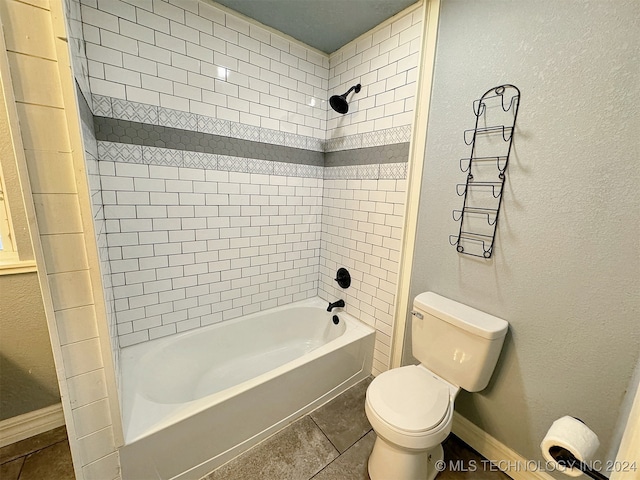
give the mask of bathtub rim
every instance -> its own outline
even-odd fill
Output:
[[[124,435],[124,444],[128,445],[152,435],[185,418],[199,413],[219,403],[224,402],[245,391],[267,382],[271,379],[363,337],[375,333],[374,329],[341,309],[335,312],[346,325],[343,334],[327,343],[305,354],[275,368],[219,392],[186,402],[174,404],[160,404],[147,398],[135,388],[137,384],[137,367],[144,356],[155,353],[170,344],[201,333],[204,329],[211,331],[236,323],[249,320],[263,315],[298,307],[310,307],[326,309],[327,302],[316,296],[296,302],[209,325],[200,328],[126,347],[121,350],[121,373],[122,423]],[[152,426],[142,429],[132,427],[132,409],[136,400],[146,405],[168,405],[165,409],[168,413],[163,414],[160,420],[153,422]]]

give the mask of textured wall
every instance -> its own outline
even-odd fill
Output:
[[[0,421],[8,418],[52,405],[60,401],[57,379],[36,272],[25,274],[0,276],[0,369],[2,373],[0,380],[1,401],[0,406]]]
[[[420,206],[416,256],[414,262],[411,295],[430,290],[509,320],[510,330],[502,356],[488,389],[478,394],[461,393],[456,408],[484,430],[528,458],[540,460],[539,443],[553,420],[567,414],[578,416],[599,434],[602,444],[599,455],[606,455],[623,397],[638,356],[640,337],[638,213],[640,205],[637,133],[640,129],[637,106],[640,101],[638,54],[640,4],[634,1],[588,2],[515,2],[503,1],[475,2],[445,0],[442,5]],[[450,213],[462,205],[454,186],[466,178],[458,167],[458,159],[469,156],[470,148],[463,143],[462,131],[474,125],[472,102],[490,88],[503,83],[513,83],[523,92],[493,259],[488,261],[458,254],[447,239],[459,230]]]

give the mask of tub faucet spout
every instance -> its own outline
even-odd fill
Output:
[[[345,307],[345,303],[344,300],[341,299],[333,303],[329,303],[328,308],[327,306],[327,311],[330,312],[334,309],[332,308],[341,307]]]

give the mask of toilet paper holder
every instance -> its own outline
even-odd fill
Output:
[[[553,446],[549,449],[549,453],[552,457],[559,465],[570,468],[575,468],[583,472],[583,473],[591,478],[598,480],[610,480],[606,476],[592,469],[587,465],[578,459],[568,450],[559,446]]]

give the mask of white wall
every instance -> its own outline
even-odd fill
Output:
[[[640,205],[638,157],[640,82],[637,21],[640,5],[634,1],[589,2],[518,2],[498,1],[476,2],[445,0],[442,4],[420,208],[411,295],[430,290],[509,320],[511,329],[489,389],[477,394],[460,394],[456,410],[502,442],[530,459],[541,459],[538,445],[553,420],[567,414],[582,418],[601,438],[600,459],[607,453],[623,397],[637,360],[640,335],[638,214]],[[493,258],[488,261],[458,254],[447,239],[459,229],[450,212],[461,207],[462,199],[455,194],[455,183],[464,183],[465,175],[458,167],[458,160],[470,154],[461,134],[476,122],[471,103],[489,88],[508,82],[520,88],[522,96]]]
[[[388,369],[390,364],[390,351],[398,267],[406,185],[404,177],[397,179],[325,179],[324,190],[322,240],[319,295],[328,301],[345,300],[347,312],[376,329],[376,336],[373,371],[376,375]],[[347,268],[352,278],[352,285],[346,290],[339,287],[335,280],[337,270],[342,267]],[[330,167],[326,170],[334,170],[342,167]]]
[[[326,93],[328,84],[328,58],[323,54],[255,24],[204,1],[171,2],[152,0],[131,4],[116,0],[103,1],[88,0],[81,2],[91,94],[127,100],[207,116],[218,119],[324,140],[326,127]]]
[[[329,96],[346,92],[350,87],[359,83],[363,86],[360,92],[349,94],[349,114],[341,115],[329,108],[327,120],[327,140],[410,125],[412,124],[422,20],[422,8],[410,8],[397,15],[331,54],[329,61]],[[365,139],[364,147],[368,146]]]
[[[101,154],[100,168],[110,265],[120,346],[125,346],[204,326],[317,295],[322,193],[322,179],[281,174],[268,174],[160,165],[146,165],[109,161],[108,153]],[[260,160],[247,160],[261,165],[277,163]]]
[[[423,9],[412,6],[346,45],[330,56],[329,89],[327,96],[345,93],[353,84],[362,83],[361,92],[349,96],[349,114],[341,115],[328,109],[326,152],[367,149],[345,155],[347,165],[325,167],[325,183],[323,196],[322,239],[319,295],[330,302],[344,297],[347,311],[376,329],[373,373],[377,374],[389,369],[391,338],[394,321],[393,317],[406,189],[406,163],[385,163],[384,154],[372,147],[408,142],[411,135]],[[350,272],[354,281],[348,290],[341,289],[334,280],[339,267],[346,267]],[[362,151],[369,161],[357,160],[363,165],[350,165],[350,161],[363,158]]]
[[[99,141],[100,191],[94,192],[104,206],[95,210],[101,248],[108,244],[109,259],[107,287],[112,284],[118,336],[122,347],[314,295],[322,282],[321,296],[331,299],[337,294],[330,278],[340,263],[353,267],[356,279],[367,276],[363,286],[356,281],[349,293],[348,310],[378,329],[375,373],[388,368],[406,164],[380,165],[385,154],[370,157],[371,167],[337,167],[326,173],[332,184],[323,190],[322,169],[300,165],[308,174],[292,173],[296,165],[249,159],[241,160],[255,166],[234,169],[209,165],[202,169],[180,168],[174,159],[183,155],[206,155]],[[330,57],[205,2],[147,2],[133,6],[124,2],[84,2],[81,8],[93,110],[99,115],[312,150],[339,151],[408,142],[410,138],[422,9],[413,6],[343,47]],[[352,99],[349,116],[327,111],[327,97],[355,82],[362,82],[363,90]],[[338,232],[334,228],[353,216],[361,201],[375,208],[351,228]],[[340,209],[347,178],[358,184],[357,203]],[[321,203],[328,205],[324,253],[320,255]],[[345,242],[349,243],[364,234],[365,240],[338,255],[334,248]],[[286,223],[265,228],[274,213]],[[275,164],[273,169],[253,175],[265,164]],[[84,71],[79,50],[76,72]],[[225,69],[226,79],[218,78],[218,66]],[[233,208],[241,213],[234,219],[227,215]],[[214,104],[204,105],[204,100],[216,98]],[[317,270],[322,256],[323,275]],[[241,104],[247,108],[230,113]],[[266,258],[266,265],[253,264]]]

